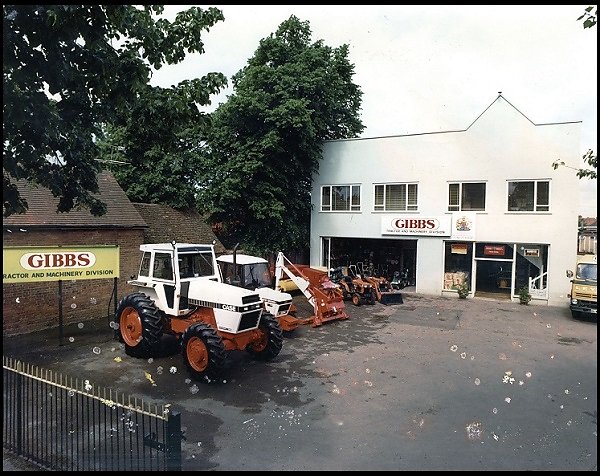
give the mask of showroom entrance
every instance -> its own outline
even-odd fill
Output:
[[[375,274],[381,275],[390,280],[396,271],[401,273],[404,269],[408,269],[408,276],[409,286],[416,286],[417,240],[388,239],[350,238],[334,238],[324,237],[322,241],[321,265],[329,269],[339,267],[355,265],[360,270],[363,266],[371,268]]]

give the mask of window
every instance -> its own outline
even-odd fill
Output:
[[[374,187],[374,211],[416,211],[418,208],[417,202],[418,190],[418,184],[414,183],[408,184],[376,184]]]
[[[508,211],[524,211],[545,212],[549,212],[549,195],[550,181],[510,181],[508,184]]]
[[[149,252],[144,252],[141,263],[139,272],[139,276],[145,276],[145,277],[149,276],[150,261],[151,257],[151,253]]]
[[[155,255],[154,264],[153,277],[158,279],[173,280],[172,259],[171,254],[167,253],[158,253],[158,251]]]
[[[444,277],[444,290],[455,290],[459,286],[466,284],[470,290],[471,281],[473,246],[471,242],[445,242]]]
[[[321,200],[321,211],[360,211],[360,185],[329,185],[322,187]]]
[[[468,183],[449,183],[449,194],[448,211],[485,211],[486,183],[476,182],[472,183]]]

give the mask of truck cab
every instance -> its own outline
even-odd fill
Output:
[[[570,301],[570,308],[573,318],[579,318],[584,316],[597,318],[597,255],[581,255],[577,257],[575,272],[571,270],[567,270],[567,277],[572,278],[571,283],[571,291],[569,295]]]

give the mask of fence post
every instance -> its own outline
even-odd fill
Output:
[[[176,411],[171,411],[168,416],[167,421],[166,461],[167,471],[182,471],[181,441],[182,439],[181,428],[181,413]]]
[[[16,371],[16,380],[15,384],[16,388],[16,435],[16,451],[18,456],[23,456],[23,451],[22,447],[23,443],[23,430],[22,432],[24,423],[22,403],[23,395],[23,376],[20,372],[20,362],[17,362]]]

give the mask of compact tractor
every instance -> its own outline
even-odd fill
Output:
[[[348,267],[338,267],[331,270],[330,275],[331,280],[338,285],[341,289],[344,300],[350,300],[355,306],[359,306],[365,303],[370,304],[374,304],[376,300],[376,293],[372,284],[363,279],[355,273],[351,273]]]
[[[172,335],[178,339],[186,366],[194,377],[212,379],[218,376],[226,365],[227,351],[245,350],[258,360],[272,360],[279,354],[283,343],[282,330],[277,319],[263,308],[262,300],[257,292],[223,283],[217,262],[213,245],[178,243],[141,244],[142,257],[138,277],[127,282],[137,290],[124,297],[119,303],[114,320],[115,336],[124,343],[127,354],[138,356],[156,355],[160,348],[162,335]]]
[[[401,293],[396,291],[392,284],[388,279],[381,275],[377,275],[374,271],[373,266],[365,266],[362,262],[358,262],[356,266],[351,265],[350,268],[354,275],[359,276],[364,280],[368,282],[372,285],[375,292],[376,298],[381,304],[389,305],[390,304],[403,304],[403,298]]]

